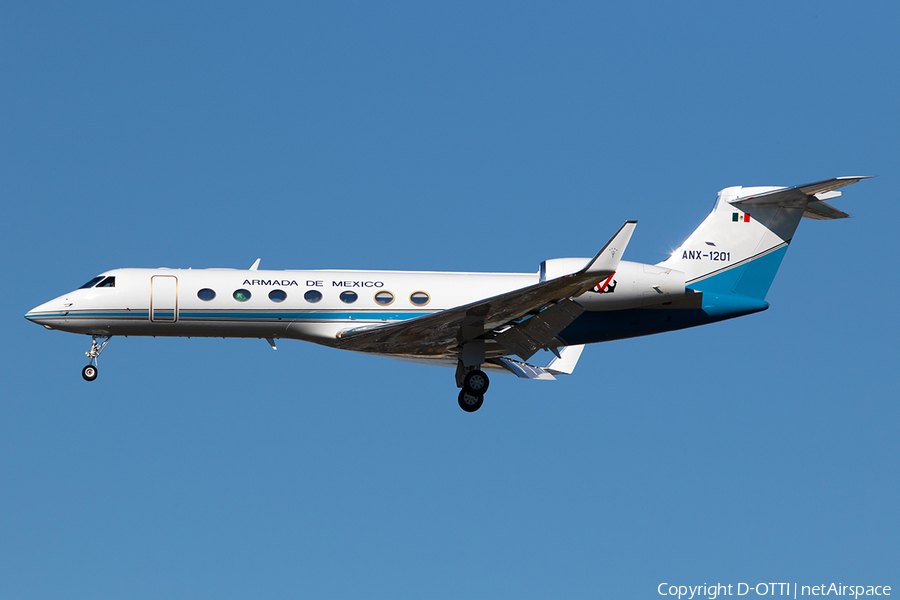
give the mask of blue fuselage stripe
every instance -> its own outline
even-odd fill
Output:
[[[333,321],[337,322],[366,320],[373,321],[402,321],[428,315],[431,312],[339,311],[307,311],[303,312],[281,311],[253,311],[249,310],[239,311],[226,310],[220,311],[197,311],[191,309],[178,311],[179,321],[236,321],[245,322],[282,320],[283,321]],[[59,311],[28,314],[29,318],[42,319],[124,319],[145,320],[149,318],[149,311],[143,310],[122,311],[118,310],[87,310],[83,311]],[[174,311],[153,309],[153,317],[174,317]]]

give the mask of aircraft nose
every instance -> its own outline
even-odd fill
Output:
[[[49,329],[53,329],[53,326],[58,319],[63,316],[57,302],[51,301],[37,306],[29,311],[24,315],[27,320],[43,326]]]

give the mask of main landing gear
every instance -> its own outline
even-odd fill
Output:
[[[92,345],[90,351],[85,353],[90,360],[89,364],[82,369],[82,377],[87,381],[91,381],[95,380],[98,374],[98,369],[97,364],[99,355],[100,355],[112,336],[92,336]]]
[[[484,395],[488,388],[489,384],[489,379],[487,375],[479,369],[475,369],[465,373],[458,399],[459,406],[466,412],[475,412],[482,406],[484,399]]]
[[[459,406],[466,412],[476,412],[482,405],[484,400],[484,396],[480,394],[472,394],[464,389],[460,391],[458,399]]]

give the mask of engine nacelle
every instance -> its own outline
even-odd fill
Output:
[[[678,299],[685,294],[685,273],[683,272],[647,264],[621,261],[613,278],[602,290],[592,290],[578,297],[576,301],[588,310],[608,310],[658,305]],[[547,260],[541,263],[540,274],[541,281],[550,280],[579,271],[589,262],[590,258],[561,258]]]

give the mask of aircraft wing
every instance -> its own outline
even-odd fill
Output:
[[[494,355],[517,354],[526,359],[548,342],[584,310],[570,299],[585,292],[613,275],[637,223],[628,220],[587,265],[578,272],[457,307],[398,323],[388,325],[344,330],[331,345],[343,349],[358,351],[422,357],[441,357],[459,353],[463,344],[488,337],[499,340],[487,352]]]
[[[540,367],[506,357],[493,358],[494,364],[501,364],[509,371],[521,378],[544,380],[555,380],[554,375],[566,375],[572,373],[584,349],[584,344],[574,346],[567,346],[559,349],[558,354],[546,367]]]

